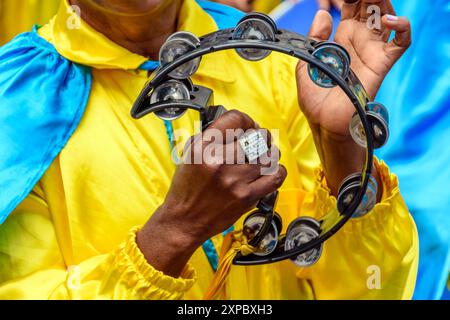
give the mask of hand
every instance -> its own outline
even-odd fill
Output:
[[[213,0],[216,2],[230,6],[238,9],[245,12],[249,12],[253,11],[253,4],[254,0]]]
[[[174,175],[170,189],[163,204],[153,215],[143,228],[138,235],[138,245],[146,258],[152,266],[168,275],[177,277],[195,250],[209,238],[226,230],[238,219],[256,205],[258,200],[278,189],[286,178],[286,169],[280,165],[278,170],[275,174],[261,176],[262,164],[222,164],[226,161],[219,159],[218,164],[181,164]],[[236,153],[238,149],[238,143],[234,140],[227,144],[226,141],[208,141],[209,130],[219,130],[225,138],[225,130],[230,129],[259,129],[257,125],[249,116],[237,111],[230,111],[221,116],[204,132],[203,137],[191,139],[187,153],[191,159],[203,159],[202,153],[205,148],[213,143],[219,143],[221,150],[231,150]],[[272,154],[278,153],[278,149],[272,147]]]
[[[333,6],[340,11],[344,3],[344,0],[318,0],[319,5],[320,9],[321,9],[329,11],[330,10],[332,6]]]
[[[403,17],[396,17],[395,13],[389,0],[345,0],[342,10],[342,17],[334,40],[345,47],[351,57],[351,67],[359,78],[372,100],[376,95],[384,78],[395,63],[404,54],[411,42],[411,28],[408,20]],[[326,89],[317,86],[309,79],[306,63],[300,62],[297,69],[298,95],[300,105],[311,126],[318,151],[321,157],[327,179],[335,195],[340,182],[346,175],[360,170],[365,156],[364,151],[353,142],[349,135],[348,125],[354,112],[354,108],[340,88]],[[309,36],[319,40],[328,40],[332,31],[332,18],[328,12],[321,10],[317,14],[311,28]],[[372,13],[367,13],[369,5],[377,5],[381,10],[382,17],[380,29],[369,29],[367,21]],[[391,30],[395,31],[395,38],[389,42]]]

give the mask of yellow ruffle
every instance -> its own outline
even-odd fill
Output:
[[[196,274],[194,269],[189,265],[186,266],[179,278],[175,278],[168,276],[152,267],[147,261],[137,245],[136,240],[136,235],[140,228],[136,227],[130,231],[128,239],[119,247],[116,257],[116,263],[124,278],[128,282],[128,286],[136,291],[136,293],[144,299],[181,299],[186,291],[190,289],[195,282]]]

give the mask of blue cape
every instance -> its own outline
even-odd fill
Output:
[[[0,225],[10,213],[29,193],[64,146],[78,125],[84,111],[89,95],[91,84],[91,77],[89,68],[75,64],[61,57],[54,47],[39,36],[35,27],[32,32],[22,34],[0,49],[0,190]]]

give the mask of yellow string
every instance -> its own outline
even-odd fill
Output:
[[[228,278],[231,266],[234,259],[238,252],[245,256],[255,252],[256,248],[248,244],[247,238],[246,237],[242,231],[235,231],[228,234],[224,238],[219,258],[219,262],[217,270],[211,283],[204,297],[205,300],[210,300],[225,299],[225,285]]]

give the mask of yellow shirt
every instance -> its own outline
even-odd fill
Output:
[[[0,299],[174,299],[179,298],[202,299],[214,273],[201,247],[196,251],[181,276],[177,279],[164,275],[147,263],[135,242],[136,226],[143,225],[162,202],[170,184],[175,167],[170,158],[170,147],[163,122],[152,115],[137,121],[129,116],[130,107],[147,80],[147,72],[136,70],[146,59],[130,52],[114,43],[82,22],[80,30],[66,28],[67,3],[52,21],[40,30],[40,35],[53,44],[61,55],[69,59],[92,67],[93,81],[90,98],[82,121],[66,146],[30,194],[16,209],[0,228]],[[260,266],[232,266],[227,285],[227,299],[410,299],[413,293],[418,261],[418,239],[414,223],[399,192],[397,179],[384,164],[376,162],[383,184],[383,201],[364,217],[351,220],[332,238],[325,243],[322,257],[317,264],[309,268],[299,268],[289,261]],[[244,61],[232,50],[205,56],[193,81],[214,89],[216,103],[248,113],[263,127],[280,129],[281,161],[290,173],[282,188],[277,210],[287,224],[299,215],[321,217],[337,204],[320,179],[317,169],[320,165],[308,124],[298,106],[294,73],[295,60],[274,53],[262,62],[252,63]],[[185,0],[180,13],[179,28],[201,35],[217,30],[214,20],[192,0]],[[184,128],[194,133],[193,122],[199,118],[195,112],[189,112],[174,124],[175,129]],[[380,272],[380,289],[371,289],[368,284],[374,265]],[[218,248],[222,239],[220,235],[212,240]],[[234,227],[242,227],[242,218]]]
[[[0,0],[0,45],[2,45],[10,40],[15,36],[20,33],[28,31],[36,24],[41,24],[47,22],[57,11],[60,1],[61,0]]]

